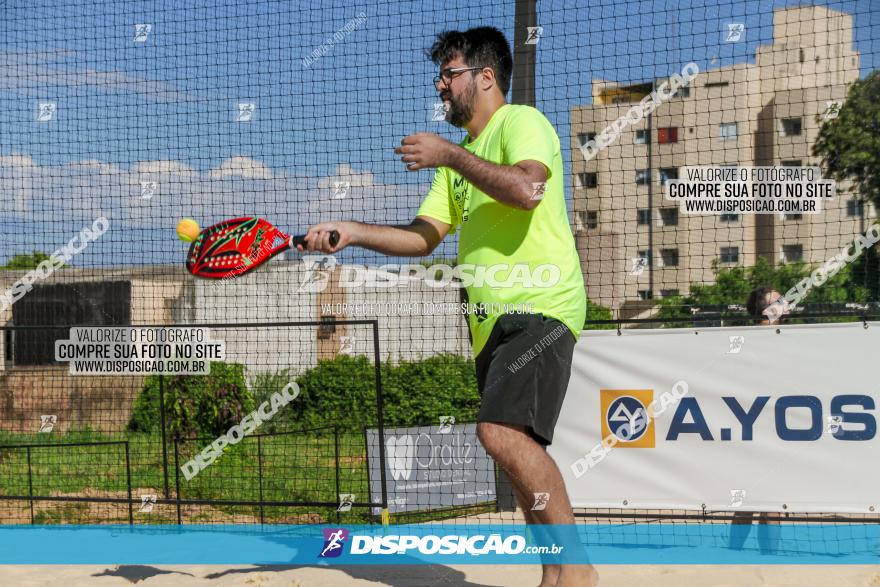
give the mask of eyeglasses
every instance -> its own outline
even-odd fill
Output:
[[[479,67],[457,68],[448,68],[440,71],[440,75],[434,77],[433,82],[436,87],[442,82],[448,85],[452,79],[461,73],[468,71],[479,70],[484,69],[480,65]]]

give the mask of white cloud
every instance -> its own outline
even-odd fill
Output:
[[[92,172],[107,175],[122,173],[123,170],[112,164],[102,162],[98,160],[85,160],[87,161],[71,162],[66,164],[69,169],[73,170],[77,170],[85,172]]]
[[[62,50],[40,52],[0,52],[0,90],[38,98],[49,98],[46,94],[47,88],[54,87],[76,88],[80,92],[82,87],[89,86],[99,88],[109,93],[132,93],[147,96],[159,102],[188,102],[204,100],[209,96],[201,96],[191,91],[183,91],[163,81],[139,78],[123,71],[101,71],[90,68],[84,68],[75,61],[76,53]]]
[[[338,165],[335,173],[330,176],[320,179],[318,185],[322,188],[332,188],[336,182],[344,181],[349,183],[351,187],[374,187],[374,177],[372,172],[366,171],[359,172],[354,170],[347,164]]]
[[[71,162],[61,165],[41,165],[26,154],[0,155],[0,207],[28,221],[90,220],[102,213],[118,223],[138,227],[166,228],[175,224],[180,217],[193,217],[205,226],[225,218],[249,215],[262,216],[286,230],[298,231],[311,224],[328,220],[354,219],[369,222],[394,223],[409,222],[424,192],[417,185],[381,185],[370,171],[352,169],[348,164],[341,164],[327,177],[298,176],[281,169],[274,170],[252,157],[238,156],[224,160],[215,168],[203,173],[180,161],[160,160],[137,162],[127,169],[95,159]],[[335,198],[333,187],[336,181],[348,181],[350,188],[344,198]],[[156,181],[155,194],[147,198],[142,197],[142,181]]]
[[[34,162],[33,158],[27,155],[12,154],[14,155],[0,155],[0,167],[21,168],[31,168],[36,167],[36,163]]]
[[[268,180],[274,178],[271,170],[265,165],[249,157],[237,156],[226,160],[218,167],[212,170],[208,174],[208,178],[216,180],[235,176],[248,179],[259,179]]]

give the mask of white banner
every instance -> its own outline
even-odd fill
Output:
[[[880,363],[880,322],[844,324],[763,326],[729,328],[632,330],[584,331],[576,347],[571,380],[550,451],[561,470],[574,507],[814,512],[876,512],[880,502],[880,469],[876,468],[880,451],[876,419],[880,386],[877,370]],[[645,417],[652,403],[657,418]]]

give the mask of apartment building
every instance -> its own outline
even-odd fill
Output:
[[[826,260],[866,228],[876,213],[845,185],[837,185],[838,195],[819,215],[741,214],[681,215],[677,203],[664,198],[664,182],[678,176],[681,167],[702,165],[725,166],[819,165],[811,150],[824,119],[845,99],[849,86],[859,78],[859,54],[852,47],[852,16],[817,5],[774,10],[772,44],[758,46],[754,63],[740,63],[698,73],[690,83],[639,123],[626,127],[616,141],[587,162],[580,147],[638,103],[665,79],[629,85],[594,79],[591,104],[571,109],[573,222],[589,297],[595,302],[630,315],[651,306],[656,298],[687,293],[691,283],[712,283],[714,260],[723,266],[752,265],[762,256],[774,264],[802,260],[811,264]]]

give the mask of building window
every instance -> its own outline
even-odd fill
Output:
[[[595,172],[582,172],[577,174],[578,181],[581,188],[596,188],[598,183],[598,174]]]
[[[679,179],[678,171],[678,167],[667,167],[663,168],[660,168],[660,181],[662,185],[666,184],[668,180],[675,179]]]
[[[716,81],[714,82],[707,82],[705,83],[705,87],[709,88],[716,87],[724,87],[729,85],[729,81]]]
[[[672,207],[668,207],[659,209],[661,222],[663,226],[677,226],[679,222],[679,209]]]
[[[721,214],[719,218],[721,222],[734,222],[739,221],[740,215],[735,213],[725,213]]]
[[[667,127],[663,128],[658,128],[658,143],[664,144],[667,143],[676,143],[678,139],[677,127]]]
[[[720,247],[720,263],[739,263],[739,247]]]
[[[663,298],[667,298],[679,295],[679,293],[680,293],[678,289],[661,289],[660,292],[660,296]]]
[[[650,256],[649,250],[645,249],[646,250],[639,250],[637,254],[640,259],[645,259],[647,263],[647,267],[651,265],[651,254]]]
[[[802,165],[802,161],[800,160],[785,160],[781,162],[782,167],[783,166],[796,167],[801,167]]]
[[[783,118],[780,122],[780,132],[782,136],[800,136],[802,129],[802,122],[800,117],[793,117],[791,118]]]
[[[637,221],[638,225],[646,225],[650,224],[651,220],[651,209],[637,209]]]
[[[649,181],[650,174],[648,169],[637,169],[636,172],[636,185],[648,185]]]
[[[722,140],[736,140],[738,135],[737,130],[737,122],[731,123],[723,123],[719,125],[719,138]]]
[[[783,215],[783,219],[786,220],[802,220],[803,216],[803,214],[799,213],[784,213]]]
[[[803,260],[803,246],[799,244],[794,244],[792,245],[783,245],[782,260],[783,262],[788,263],[798,262]]]
[[[337,317],[334,315],[320,316],[320,324],[318,328],[317,335],[318,339],[329,339],[336,331],[336,325]]]
[[[586,211],[586,220],[585,224],[587,229],[596,229],[598,226],[598,211]]]
[[[576,216],[576,230],[591,229],[596,229],[598,226],[598,211],[579,211]]]
[[[678,90],[676,94],[678,97],[682,98],[686,98],[690,96],[690,87],[688,86],[681,86]]]
[[[846,212],[847,216],[853,217],[857,216],[861,217],[864,213],[864,201],[856,198],[852,198],[847,201]]]
[[[596,136],[596,132],[588,132],[584,133],[578,133],[577,140],[580,146],[581,147],[585,146],[589,141],[594,140]]]
[[[675,267],[679,265],[679,253],[678,249],[661,249],[660,252],[662,264],[665,267]]]
[[[804,63],[805,59],[805,52],[803,48],[800,48],[799,51],[799,59],[800,63]]]
[[[634,143],[637,144],[646,144],[648,139],[648,130],[636,130],[635,134]]]
[[[651,290],[640,290],[639,289],[638,294],[640,300],[649,300],[653,298],[653,296]]]

